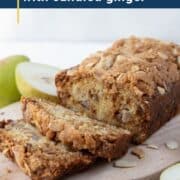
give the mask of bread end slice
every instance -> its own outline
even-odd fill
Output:
[[[88,154],[84,154],[78,151],[74,151],[69,148],[61,143],[56,144],[44,137],[31,125],[22,120],[17,121],[2,121],[0,124],[0,151],[9,158],[17,163],[21,170],[31,177],[33,180],[46,179],[53,179],[57,177],[61,177],[66,174],[81,170],[87,167],[94,162],[95,158]]]

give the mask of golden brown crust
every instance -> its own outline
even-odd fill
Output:
[[[36,129],[29,124],[22,120],[15,122],[11,121],[1,123],[0,132],[0,151],[4,153],[8,157],[12,160],[16,162],[23,172],[24,172],[28,175],[34,180],[45,179],[51,180],[57,177],[60,177],[66,174],[83,169],[89,166],[95,159],[90,155],[84,154],[80,152],[75,152],[71,150],[67,147],[61,144],[56,144],[50,141],[46,138],[41,135]]]
[[[45,100],[32,98],[22,98],[23,110],[24,119],[28,122],[36,126],[40,131],[44,135],[45,135],[52,140],[59,141],[72,147],[77,150],[87,150],[96,156],[110,160],[116,158],[120,157],[125,154],[128,148],[130,142],[131,136],[129,132],[120,128],[103,123],[96,120],[91,119],[74,112],[59,105],[49,102]]]
[[[160,127],[172,117],[179,101],[179,86],[177,85],[180,81],[180,46],[172,43],[167,43],[148,38],[146,39],[141,39],[133,37],[128,39],[123,39],[116,42],[108,49],[102,52],[98,52],[85,59],[79,66],[59,73],[56,77],[56,84],[60,101],[61,104],[69,108],[85,113],[89,116],[108,123],[117,125],[129,130],[135,135],[134,137],[135,141],[140,142],[144,141],[147,137]],[[161,112],[157,112],[157,109],[161,109]],[[162,104],[157,101],[162,100]]]
[[[66,73],[66,78],[60,82],[61,87],[63,87],[63,82],[67,83],[67,78],[69,78],[69,81],[80,79],[84,77],[93,75],[101,81],[108,84],[109,81],[116,86],[112,90],[112,94],[130,81],[131,85],[130,88],[139,88],[142,94],[141,95],[145,94],[151,96],[152,96],[156,93],[166,92],[167,85],[174,82],[178,81],[180,77],[179,66],[178,60],[180,56],[180,46],[170,43],[164,43],[160,41],[152,39],[143,39],[131,38],[117,41],[112,47],[103,52],[98,52],[85,59],[80,65],[70,69],[57,75],[57,80],[58,82],[58,77]],[[139,81],[142,81],[143,85],[140,86]],[[159,90],[160,88],[164,88],[163,91]],[[140,95],[138,91],[136,95]]]

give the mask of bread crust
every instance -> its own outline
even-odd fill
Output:
[[[49,102],[45,100],[33,98],[22,98],[21,100],[23,108],[23,115],[25,120],[30,123],[36,126],[42,134],[46,136],[50,139],[56,141],[60,141],[65,144],[70,146],[76,150],[85,150],[91,152],[95,156],[103,158],[110,160],[120,157],[126,153],[130,143],[131,139],[131,135],[129,131],[106,124],[93,119],[88,118],[82,115],[83,114],[76,113],[59,105]]]
[[[15,161],[22,171],[32,178],[34,180],[43,180],[47,179],[49,180],[61,177],[67,174],[75,172],[83,169],[87,167],[94,162],[95,158],[93,156],[86,154],[81,153],[83,152],[76,152],[72,150],[60,143],[56,144],[50,141],[46,138],[41,135],[36,129],[29,124],[22,120],[16,122],[10,121],[6,121],[0,122],[0,151],[9,158],[13,161]]]
[[[117,40],[110,48],[104,51],[98,52],[85,59],[81,64],[73,68],[62,71],[57,75],[55,80],[59,98],[62,105],[77,111],[85,113],[89,116],[107,123],[119,126],[123,128],[131,131],[135,143],[141,143],[149,137],[154,132],[162,126],[166,122],[172,118],[175,113],[178,104],[180,104],[180,89],[179,85],[180,81],[180,46],[172,43],[163,42],[158,40],[148,38],[144,39],[132,37],[133,38]]]

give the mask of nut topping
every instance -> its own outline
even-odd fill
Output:
[[[131,67],[131,71],[134,72],[140,70],[139,66],[135,65]]]
[[[160,57],[165,60],[169,58],[168,57],[165,53],[159,52],[158,53],[159,57]]]
[[[143,159],[145,155],[144,151],[140,148],[136,147],[137,148],[133,148],[131,152],[131,154],[135,155],[136,156],[140,159]]]
[[[131,118],[131,113],[130,112],[126,110],[122,110],[122,121],[123,123],[127,123]]]
[[[160,148],[156,145],[152,144],[147,144],[147,148],[152,149],[158,150]]]
[[[177,59],[178,64],[180,65],[180,56],[178,56]]]
[[[165,89],[159,86],[157,88],[160,94],[163,95],[165,94]]]
[[[138,165],[137,164],[135,161],[125,160],[119,159],[121,160],[118,160],[113,163],[113,167],[120,168],[132,168]]]
[[[179,145],[177,141],[169,141],[165,143],[166,147],[171,150],[174,150],[179,148]]]

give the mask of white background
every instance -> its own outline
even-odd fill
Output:
[[[126,37],[130,35],[147,36],[156,37],[162,39],[180,42],[180,9],[114,9],[116,10],[108,9],[103,9],[91,10],[87,9],[81,10],[76,9],[72,10],[64,9],[56,9],[44,10],[41,9],[37,10],[21,10],[21,14],[20,25],[16,25],[16,10],[0,10],[0,40],[17,41],[31,41],[35,42],[50,41],[111,41],[118,38],[122,37]]]
[[[114,10],[110,9],[104,10],[106,9],[90,10],[86,9],[82,10],[65,10],[59,9],[41,10],[43,9],[35,10],[20,10],[20,24],[16,25],[16,10],[0,10],[0,11],[0,59],[13,54],[24,54],[30,57],[31,61],[53,65],[62,68],[66,68],[80,63],[88,54],[107,47],[113,41],[119,38],[126,37],[132,35],[153,37],[176,42],[180,42],[180,9],[160,9],[118,9]]]

